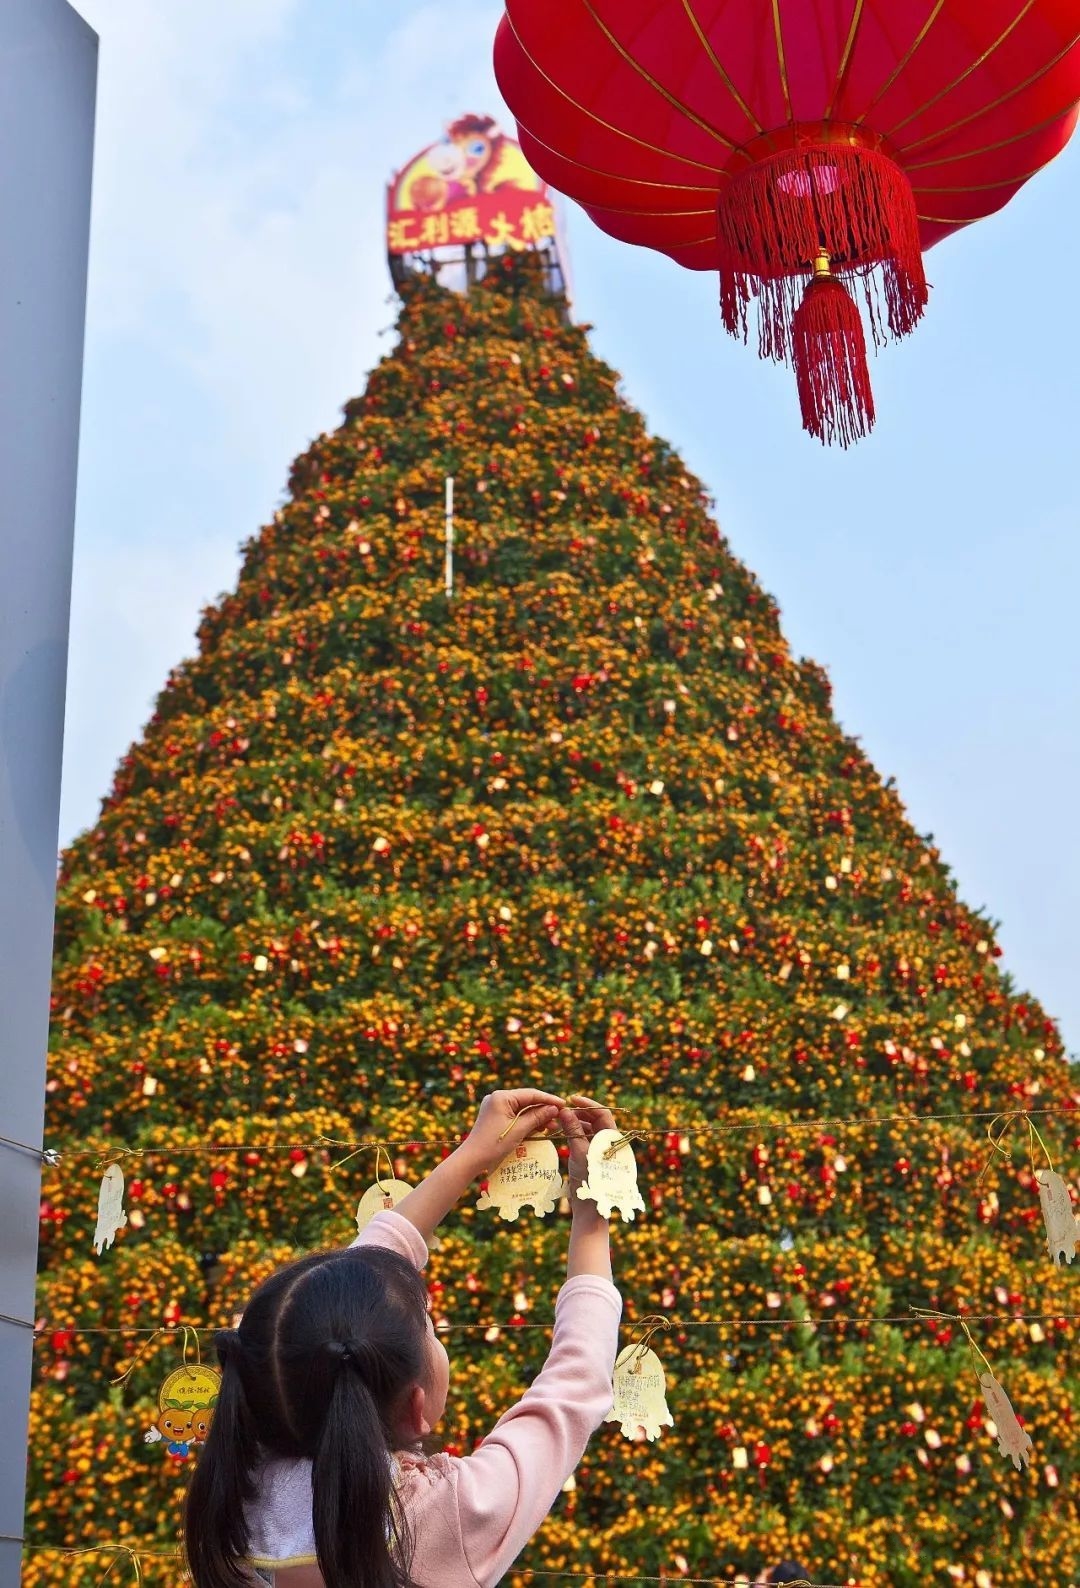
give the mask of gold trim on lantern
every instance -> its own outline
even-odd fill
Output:
[[[958,229],[972,224],[974,220],[982,217],[972,217],[965,219],[922,214],[918,213],[917,218],[920,223],[947,225]]]
[[[944,7],[946,0],[937,0],[933,10],[907,51],[902,57],[882,86],[870,101],[862,113],[856,119],[858,124],[864,122],[873,108],[886,94],[904,70],[928,34]]]
[[[886,137],[874,129],[861,126],[857,123],[830,119],[819,121],[798,121],[770,129],[741,147],[739,151],[752,165],[779,154],[798,153],[807,148],[819,149],[824,145],[834,145],[854,149],[863,149],[882,154],[898,165],[902,165],[897,153]]]
[[[772,6],[775,42],[780,80],[785,101],[789,123],[793,123],[794,119],[787,72],[785,51],[783,42],[779,0],[772,0]]]
[[[684,11],[705,53],[741,112],[759,133],[765,131],[761,123],[736,88],[730,76],[717,56],[694,11],[689,0],[681,0]],[[861,6],[863,0],[857,0]]]
[[[933,155],[916,162],[905,162],[906,169],[910,172],[930,166],[951,164],[978,157],[1014,144],[1045,130],[1061,120],[1075,107],[1071,102],[1040,122],[1021,131],[993,143],[950,155]]]
[[[943,138],[998,108],[1045,76],[1080,43],[1079,31],[1056,56],[1023,82],[990,103],[981,107],[955,123],[927,135],[911,144],[901,147],[901,154]]]
[[[667,89],[644,68],[626,49],[597,14],[591,0],[580,0],[586,10],[612,46],[630,67],[671,105],[682,112],[691,122],[734,153],[738,146],[717,128],[713,127]]]
[[[637,216],[649,220],[711,215],[715,210],[715,203],[685,210],[664,210],[618,207],[605,203],[591,202],[581,205],[589,212],[596,210],[611,215]],[[719,197],[719,189],[714,197]]]
[[[723,167],[714,167],[689,156],[680,155],[672,156],[671,150],[653,144],[607,121],[577,101],[549,76],[528,50],[516,28],[510,12],[511,0],[507,0],[505,18],[523,55],[536,72],[569,104],[592,122],[640,147],[661,155],[718,175],[728,175]],[[551,152],[581,168],[606,177],[610,174],[582,164],[552,149]],[[514,117],[539,142],[546,148],[551,149],[550,145],[527,127],[519,116]],[[639,179],[619,176],[618,180],[634,181]],[[664,186],[669,184],[654,184]]]
[[[938,103],[982,66],[1004,42],[1036,4],[1036,0],[1025,0],[1023,8],[989,47],[957,77],[942,88],[925,103],[910,113],[890,129],[890,137],[927,110]]]
[[[969,185],[954,185],[913,187],[913,191],[926,194],[939,193],[975,193],[1020,184],[1029,180],[1041,171],[1045,162],[1044,161],[1030,171],[1000,179],[996,181]]]
[[[630,186],[657,189],[672,193],[683,192],[715,195],[722,191],[723,184],[731,180],[731,172],[717,168],[708,168],[722,181],[715,186],[696,187],[688,184],[674,184],[624,176],[581,162],[552,147],[548,142],[533,131],[525,122],[518,120],[519,127],[544,148],[564,162],[578,169],[608,180],[616,181]],[[627,211],[627,213],[654,213],[651,211]]]
[[[856,0],[848,35],[842,55],[830,100],[825,113],[825,120],[831,119],[836,103],[842,91],[853,54],[864,11],[865,0]]]

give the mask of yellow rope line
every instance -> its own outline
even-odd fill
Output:
[[[464,1138],[399,1138],[367,1137],[348,1143],[325,1135],[313,1141],[229,1142],[197,1147],[180,1145],[43,1150],[0,1134],[0,1144],[34,1153],[53,1166],[70,1159],[93,1158],[102,1167],[129,1157],[200,1155],[239,1152],[317,1151],[331,1147],[350,1148],[350,1156],[366,1149],[457,1147]],[[1007,1116],[1000,1111],[980,1110],[911,1114],[827,1116],[783,1120],[756,1118],[745,1121],[730,1121],[712,1125],[684,1122],[627,1126],[641,1137],[667,1135],[731,1135],[757,1132],[773,1134],[855,1127],[873,1127],[895,1124],[914,1127],[937,1123],[968,1121],[996,1121]],[[1063,1115],[1080,1115],[1080,1109],[1063,1105],[1037,1109],[1005,1111],[1009,1116],[1026,1120]],[[616,1114],[628,1113],[630,1109],[617,1107],[610,1110]]]
[[[629,1320],[620,1325],[621,1329],[637,1330],[646,1325],[657,1330],[666,1324],[655,1321],[662,1317],[671,1330],[759,1328],[784,1329],[857,1327],[909,1325],[918,1320],[909,1315],[854,1315],[825,1318],[809,1316],[800,1319],[756,1317],[686,1320],[669,1315],[654,1314],[637,1321]],[[39,1339],[49,1332],[116,1336],[179,1333],[185,1329],[194,1334],[215,1332],[226,1325],[203,1324],[105,1327],[68,1325],[52,1320],[33,1327]],[[962,1318],[974,1323],[1080,1322],[1080,1315],[1057,1312],[1029,1313],[995,1312],[987,1314],[940,1314],[936,1316]],[[486,1322],[442,1322],[436,1326],[438,1332],[504,1330],[509,1334],[524,1328],[551,1330],[554,1321],[510,1323],[491,1320]]]
[[[535,1577],[549,1577],[586,1582],[601,1582],[671,1583],[676,1581],[693,1585],[710,1585],[714,1588],[769,1588],[764,1579],[748,1579],[744,1576],[724,1577],[687,1577],[680,1573],[677,1577],[618,1573],[605,1570],[597,1572],[550,1570],[517,1565],[512,1570]],[[114,1544],[75,1549],[65,1546],[33,1543],[12,1535],[0,1535],[0,1539],[21,1543],[28,1549],[68,1556],[87,1553],[115,1551],[129,1555],[138,1573],[139,1559],[165,1559],[177,1561],[182,1559],[180,1550],[170,1551],[134,1550],[127,1546]],[[806,1579],[796,1579],[789,1584],[789,1588],[847,1588],[841,1584],[816,1582]]]

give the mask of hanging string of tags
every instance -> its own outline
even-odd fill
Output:
[[[666,1401],[666,1375],[662,1363],[650,1343],[657,1331],[671,1329],[670,1320],[658,1315],[652,1315],[640,1321],[637,1327],[644,1331],[642,1337],[622,1350],[616,1360],[613,1377],[613,1405],[604,1422],[618,1422],[623,1436],[635,1442],[644,1439],[653,1442],[659,1438],[663,1426],[674,1427],[674,1420]]]
[[[1030,1171],[1038,1191],[1046,1235],[1046,1248],[1054,1267],[1073,1264],[1080,1242],[1080,1216],[1074,1212],[1068,1185],[1056,1171],[1046,1143],[1030,1115],[1020,1111],[998,1115],[987,1128],[987,1135],[992,1147],[991,1155],[979,1177],[980,1182],[998,1154],[1010,1159],[1010,1151],[1001,1143],[1018,1122],[1022,1120],[1027,1124]],[[1036,1144],[1044,1156],[1046,1166],[1041,1168],[1036,1165]]]
[[[989,1361],[974,1340],[967,1320],[960,1314],[950,1314],[912,1306],[912,1312],[922,1316],[948,1320],[957,1323],[962,1330],[970,1353],[973,1368],[991,1421],[989,1429],[991,1436],[997,1438],[1000,1455],[1010,1457],[1017,1471],[1029,1463],[1033,1442],[1014,1410],[1006,1390],[996,1377]]]
[[[1029,1112],[1015,1111],[996,1115],[986,1130],[993,1151],[979,1176],[980,1183],[997,1156],[1011,1157],[1004,1140],[1020,1120],[1027,1125],[1031,1174],[1038,1191],[1046,1236],[1046,1249],[1055,1267],[1072,1264],[1080,1247],[1080,1215],[1074,1211],[1068,1184],[1054,1167],[1048,1148]],[[527,1205],[541,1218],[552,1212],[567,1193],[554,1143],[544,1137],[525,1141],[493,1170],[476,1206],[512,1222]],[[589,1143],[586,1181],[575,1191],[579,1199],[594,1201],[601,1215],[610,1218],[615,1211],[627,1222],[646,1209],[638,1184],[638,1169],[631,1143],[648,1138],[645,1130],[600,1130]],[[101,1173],[93,1248],[99,1258],[129,1221],[123,1206],[125,1180],[120,1161],[130,1150],[118,1149],[115,1155],[98,1160],[97,1171]],[[377,1211],[397,1206],[413,1187],[397,1177],[386,1144],[367,1141],[358,1146],[330,1170],[338,1168],[362,1151],[376,1149],[375,1182],[361,1198],[356,1211],[357,1230],[361,1232]],[[314,1146],[350,1146],[326,1136],[320,1137]],[[1036,1147],[1045,1159],[1045,1167],[1036,1164]],[[385,1155],[387,1174],[380,1172],[381,1155]]]

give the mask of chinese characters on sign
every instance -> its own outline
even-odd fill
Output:
[[[431,212],[410,211],[392,212],[388,218],[388,249],[391,254],[401,254],[457,244],[481,242],[494,249],[531,247],[556,235],[554,211],[550,202],[533,194],[510,190],[503,193],[481,196],[477,201]]]
[[[386,235],[390,276],[398,288],[415,273],[430,274],[450,290],[467,290],[486,274],[489,258],[531,251],[541,256],[544,281],[554,295],[566,292],[565,252],[554,195],[530,166],[517,141],[503,132],[491,115],[468,113],[449,123],[442,137],[425,147],[397,171],[388,183],[386,197]]]

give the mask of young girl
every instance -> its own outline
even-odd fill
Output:
[[[310,1254],[274,1274],[254,1293],[238,1329],[219,1332],[216,1342],[223,1378],[214,1419],[189,1487],[185,1513],[185,1549],[195,1588],[364,1588],[493,1588],[540,1525],[611,1405],[621,1299],[611,1279],[608,1222],[575,1194],[586,1175],[588,1141],[597,1130],[616,1127],[608,1110],[590,1100],[524,1089],[489,1094],[467,1139],[392,1211],[381,1211],[347,1249]],[[568,1139],[572,1213],[566,1280],[558,1295],[550,1352],[539,1376],[470,1457],[420,1456],[414,1451],[443,1415],[449,1383],[448,1356],[430,1321],[422,1270],[432,1232],[477,1176],[489,1171],[524,1139],[559,1126]]]

